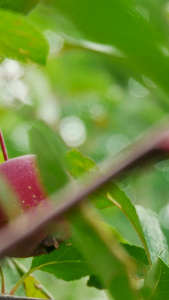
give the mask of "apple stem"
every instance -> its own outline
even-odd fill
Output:
[[[5,162],[6,161],[9,159],[8,156],[7,150],[3,136],[1,129],[0,130],[0,144],[2,151]]]

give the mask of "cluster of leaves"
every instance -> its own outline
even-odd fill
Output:
[[[21,278],[15,277],[16,284],[12,281],[9,286],[14,285],[10,293],[12,295],[16,293],[23,294],[22,283],[28,296],[32,293],[35,295],[37,283],[34,287],[29,288],[29,284],[35,280],[31,275],[34,271],[39,270],[52,274],[58,278],[67,281],[76,280],[86,276],[91,276],[87,285],[107,290],[110,298],[120,300],[125,298],[134,300],[139,299],[161,299],[161,291],[167,298],[169,294],[168,283],[169,274],[168,259],[168,246],[164,235],[160,227],[157,215],[151,211],[147,210],[140,206],[134,206],[128,196],[114,182],[110,182],[95,193],[91,195],[88,200],[88,204],[84,204],[77,207],[71,212],[67,211],[67,215],[70,225],[72,236],[60,245],[59,248],[48,255],[43,255],[38,257],[34,257],[30,269],[26,272],[23,271],[23,267],[15,260],[5,260],[1,267],[2,273],[6,277],[6,264],[9,264],[8,269],[8,275],[9,277],[13,276],[12,270],[19,270]],[[49,127],[41,122],[36,122],[32,127],[30,131],[30,140],[33,150],[37,155],[40,169],[48,192],[54,194],[54,182],[58,182],[57,188],[64,186],[72,176],[71,183],[74,187],[72,180],[78,185],[83,185],[83,175],[99,172],[99,169],[92,160],[84,156],[78,151],[74,149],[66,153],[61,152],[62,145],[58,138]],[[122,211],[132,224],[139,237],[143,247],[133,245],[123,238],[115,228],[106,224],[99,215],[99,211],[111,206],[116,206]],[[43,288],[39,293],[41,297],[45,298],[50,296]],[[55,169],[52,169],[51,162],[53,162]],[[59,162],[58,158],[62,160],[62,166]],[[59,153],[63,153],[62,159]],[[1,286],[6,289],[5,284]],[[69,171],[70,176],[67,175]]]
[[[155,213],[140,206],[134,206],[129,198],[124,191],[119,188],[117,184],[111,182],[90,196],[90,205],[84,204],[67,215],[72,226],[73,236],[73,240],[71,239],[70,244],[66,242],[61,245],[59,250],[62,254],[57,250],[46,257],[34,258],[30,272],[37,268],[41,268],[63,280],[73,280],[87,275],[91,275],[88,284],[101,288],[106,288],[112,298],[119,299],[150,299],[161,299],[161,291],[166,292],[166,298],[168,292],[166,276],[168,271],[168,249],[167,242],[159,224],[158,217]],[[61,153],[57,137],[42,123],[38,123],[30,130],[30,138],[34,151],[38,156],[40,168],[48,190],[51,191],[51,184],[54,174],[49,175],[44,166],[44,160],[45,148],[42,152],[42,145],[46,145],[50,154],[50,160],[45,158],[46,162],[51,160],[55,161],[58,151]],[[144,248],[132,245],[128,242],[112,227],[106,225],[99,216],[97,210],[116,205],[127,217],[135,229]],[[74,149],[65,154],[66,160],[63,159],[63,163],[77,184],[83,185],[82,175],[93,172],[99,172],[98,168],[93,161],[83,155],[78,151]],[[65,177],[60,174],[60,166],[55,174],[60,178],[60,186],[65,184]],[[60,262],[60,257],[64,257],[63,266],[55,267],[54,265]],[[53,145],[57,142],[57,147],[49,147],[51,139]],[[74,251],[78,245],[79,252]],[[42,136],[42,132],[47,134]]]
[[[132,300],[147,299],[159,300],[169,298],[169,286],[168,247],[166,239],[160,227],[157,215],[151,211],[139,206],[134,206],[129,198],[119,186],[112,181],[89,197],[88,202],[67,213],[72,233],[72,237],[60,245],[59,249],[48,255],[33,258],[31,268],[27,271],[15,260],[4,260],[1,266],[2,292],[7,292],[12,295],[16,292],[20,295],[35,296],[36,289],[32,282],[36,283],[31,274],[37,270],[47,272],[65,281],[76,280],[85,276],[90,276],[88,285],[107,290],[109,298],[118,300],[127,299]],[[100,51],[103,55],[107,55],[110,62],[122,72],[128,72],[139,81],[155,92],[157,87],[168,93],[169,61],[168,57],[169,49],[168,39],[167,16],[164,1],[153,2],[149,0],[141,1],[112,1],[95,1],[59,0],[46,2],[55,12],[60,32],[65,39],[65,49],[77,47],[86,48],[93,51]],[[66,153],[60,142],[59,138],[43,123],[35,123],[30,132],[30,141],[33,152],[37,154],[39,165],[45,185],[50,195],[67,183],[83,186],[83,175],[100,171],[93,161],[74,149]],[[42,32],[25,16],[37,5],[38,1],[2,1],[0,3],[0,57],[5,58],[11,58],[24,62],[42,65],[46,63],[49,48],[48,43]],[[136,231],[142,244],[142,248],[131,244],[122,237],[115,228],[109,226],[102,220],[100,210],[116,206],[124,213]],[[36,296],[49,299],[50,294],[42,288]],[[47,20],[52,30],[56,24],[54,20]],[[63,20],[63,15],[66,19],[66,24]],[[7,281],[9,287],[5,286]]]

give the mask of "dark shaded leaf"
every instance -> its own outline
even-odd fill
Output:
[[[88,282],[87,283],[88,286],[90,287],[94,287],[101,290],[106,288],[103,286],[99,277],[95,275],[91,275],[89,278]]]
[[[144,249],[144,248],[138,246],[125,243],[126,244],[122,243],[121,244],[127,252],[131,258],[132,258],[138,262],[146,266],[150,265],[149,264],[149,261],[148,261],[146,253]]]
[[[6,9],[18,12],[24,14],[28,14],[39,2],[39,0],[0,0],[0,8]]]
[[[133,245],[125,243],[124,245],[122,242],[121,246],[122,245],[136,265],[136,270],[135,279],[138,280],[144,278],[149,268],[149,262],[145,251],[144,248],[143,248]]]

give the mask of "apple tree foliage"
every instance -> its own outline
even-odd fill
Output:
[[[38,163],[46,189],[51,196],[67,185],[85,189],[84,177],[102,173],[102,167],[98,162],[107,156],[99,151],[106,145],[110,149],[113,143],[104,143],[107,132],[113,131],[113,126],[123,126],[133,140],[136,135],[167,114],[169,85],[169,32],[168,3],[164,0],[153,1],[149,0],[114,0],[85,0],[53,0],[45,1],[29,0],[0,0],[0,48],[1,66],[10,59],[19,62],[24,68],[29,69],[26,79],[34,91],[32,98],[41,98],[46,110],[53,104],[53,96],[47,92],[50,83],[57,91],[56,81],[63,103],[67,97],[70,102],[62,105],[62,113],[65,118],[69,116],[68,110],[82,117],[91,135],[86,148],[68,147],[57,133],[58,120],[45,119],[28,102],[21,107],[16,100],[14,107],[23,121],[27,119],[30,151],[37,155]],[[156,300],[169,299],[169,281],[168,238],[161,226],[158,213],[153,211],[143,203],[134,203],[130,194],[124,189],[125,181],[109,182],[72,210],[67,210],[66,215],[70,228],[70,237],[60,244],[59,248],[47,255],[37,256],[25,263],[24,259],[6,258],[1,262],[1,293],[20,296],[43,298],[57,297],[57,287],[54,296],[50,294],[50,289],[40,284],[40,280],[33,277],[39,271],[53,275],[54,281],[59,279],[67,282],[78,281],[85,276],[89,292],[93,286],[103,296],[105,290],[107,299],[124,300]],[[107,88],[112,74],[121,85],[118,96],[123,98],[128,80],[136,85],[135,93],[144,98],[144,110],[140,105],[140,110],[135,117],[136,108],[132,106],[132,113],[127,121],[124,111],[133,100],[129,96],[118,114],[117,104],[113,104],[105,97],[92,108],[93,98],[97,97],[95,92],[89,96],[89,91],[97,91],[101,95],[111,93],[111,85]],[[5,135],[11,156],[25,153],[13,148],[5,130]],[[7,113],[13,127],[18,122],[13,115],[13,108],[9,107]],[[2,105],[0,114],[3,129],[6,125],[5,120],[5,106]],[[145,127],[137,128],[137,118],[145,117]],[[106,104],[107,114],[105,120],[98,110]],[[94,125],[89,122],[87,112],[88,106],[95,121]],[[83,65],[83,53],[89,53],[88,66]],[[77,102],[69,103],[81,93],[81,107]],[[125,223],[135,238],[127,237],[125,229]],[[43,80],[48,74],[51,82],[46,86]],[[109,222],[105,212],[110,211],[113,222]],[[96,135],[98,149],[91,146]],[[157,169],[168,167],[161,162],[156,165]],[[72,78],[68,79],[66,71],[69,66]],[[35,75],[39,76],[42,82],[39,86]],[[88,76],[81,71],[79,65],[84,67]],[[119,228],[117,215],[123,222]],[[117,113],[112,118],[108,111]],[[33,104],[42,107],[41,101],[37,105],[36,100]],[[65,299],[74,299],[72,290],[70,297]],[[69,55],[73,54],[73,58],[69,62]],[[158,190],[153,193],[161,196]],[[129,129],[132,117],[134,121]],[[8,123],[7,129],[12,130]],[[144,197],[144,188],[141,196]],[[125,145],[129,142],[123,140]]]

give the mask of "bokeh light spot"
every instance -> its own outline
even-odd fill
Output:
[[[81,145],[85,142],[87,135],[85,126],[81,119],[80,119],[77,117],[73,116],[69,116],[61,120],[59,127],[61,137],[68,146],[73,147],[77,147]]]

